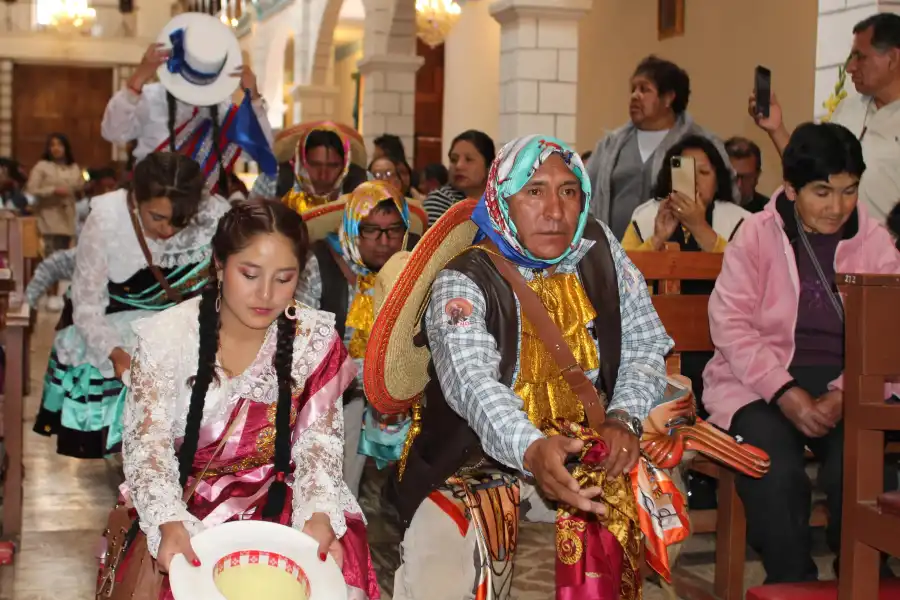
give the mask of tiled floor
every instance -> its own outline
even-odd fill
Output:
[[[57,314],[40,314],[32,348],[32,396],[27,399],[25,430],[25,500],[24,531],[14,568],[0,568],[0,600],[93,600],[96,574],[96,549],[106,516],[114,501],[116,469],[102,460],[84,461],[62,457],[55,453],[55,440],[31,433],[32,418],[37,409],[42,377],[49,351]],[[370,532],[377,570],[387,593],[392,587],[392,565],[399,533],[370,514]],[[703,578],[712,581],[714,540],[713,536],[697,536],[688,542],[682,559]],[[372,477],[364,487],[364,504],[369,514],[379,510],[377,477]],[[747,565],[746,585],[756,585],[762,582],[763,572],[757,560]],[[659,587],[647,584],[645,596],[646,600],[661,600],[667,597]],[[830,557],[822,553],[817,559],[822,574],[831,577]],[[522,592],[515,600],[536,600],[536,595]]]

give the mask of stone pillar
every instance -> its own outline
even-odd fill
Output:
[[[336,111],[336,104],[340,91],[338,87],[325,85],[298,85],[293,88],[292,97],[299,105],[298,123],[323,120],[334,120]]]
[[[900,12],[900,5],[894,0],[819,0],[819,9],[817,39],[814,115],[817,119],[827,114],[823,104],[833,92],[838,79],[838,68],[844,64],[850,52],[853,38],[852,30],[857,23],[874,14],[881,12]],[[849,76],[844,87],[849,95],[857,95]]]
[[[501,27],[500,56],[500,114],[498,143],[502,144],[516,137],[529,134],[554,135],[566,143],[574,144],[576,140],[576,110],[578,67],[578,21],[591,8],[592,0],[495,0],[489,10]]]
[[[113,70],[113,77],[112,94],[117,93],[120,89],[124,88],[128,80],[133,74],[136,69],[136,65],[117,65]],[[124,164],[127,160],[128,156],[127,149],[127,145],[122,145],[112,144],[112,148],[111,157],[114,162],[120,162]]]
[[[408,161],[412,164],[414,149],[416,72],[424,62],[423,58],[416,55],[383,54],[366,57],[359,64],[359,71],[362,76],[363,106],[362,130],[368,152],[372,152],[374,139],[386,132],[399,136],[403,142]]]
[[[498,136],[500,97],[499,80],[500,46],[500,28],[489,12],[489,0],[456,0],[463,9],[459,20],[448,36],[445,45],[443,122],[442,131],[442,156],[447,157],[453,138],[465,130],[474,129],[483,131],[496,140]]]

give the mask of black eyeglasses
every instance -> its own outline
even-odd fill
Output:
[[[399,224],[387,228],[383,228],[375,226],[361,226],[359,230],[359,234],[362,239],[369,240],[377,240],[381,238],[382,234],[386,235],[387,239],[392,240],[402,239],[406,232],[406,228],[404,224]]]
[[[385,171],[383,172],[378,172],[371,174],[375,180],[384,180],[392,178],[397,174],[392,171]]]

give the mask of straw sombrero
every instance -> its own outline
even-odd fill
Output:
[[[265,521],[242,520],[222,524],[208,529],[191,538],[191,544],[201,563],[200,567],[190,566],[182,554],[174,556],[170,566],[169,580],[175,600],[255,600],[260,597],[270,599],[347,600],[347,587],[341,570],[331,556],[324,562],[318,559],[318,544],[313,538],[291,527]]]
[[[329,233],[337,232],[341,224],[346,204],[349,194],[344,194],[336,200],[303,212],[301,216],[306,224],[309,236],[310,242],[324,239]],[[419,235],[423,233],[427,227],[428,219],[427,214],[421,204],[414,200],[407,199],[410,216],[410,232]]]
[[[420,397],[429,381],[428,368],[430,353],[426,347],[417,347],[413,340],[421,328],[421,322],[430,294],[431,286],[439,271],[473,242],[478,228],[470,218],[478,201],[470,199],[455,204],[428,230],[411,253],[400,253],[391,258],[379,272],[373,292],[376,316],[369,338],[364,364],[364,387],[367,398],[380,413],[392,414],[407,411],[414,400]]]
[[[160,83],[178,100],[194,106],[213,106],[230,99],[240,83],[240,79],[232,74],[243,65],[242,51],[234,32],[217,18],[203,13],[187,12],[173,17],[162,30],[157,41],[171,52],[170,58],[158,68],[157,73]]]
[[[339,135],[349,140],[351,148],[351,162],[363,168],[367,168],[367,154],[364,141],[358,131],[342,124],[326,121],[317,121],[297,125],[282,131],[275,139],[273,146],[275,156],[279,163],[291,161],[294,157],[297,145],[312,129],[328,129],[336,131]]]

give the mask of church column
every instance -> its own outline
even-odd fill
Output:
[[[368,152],[372,152],[374,139],[386,132],[399,136],[403,142],[407,155],[407,159],[411,164],[414,152],[416,72],[424,62],[423,58],[413,54],[383,54],[366,57],[360,62],[358,67],[363,79],[363,107],[362,130]]]
[[[574,144],[576,140],[576,109],[578,70],[578,20],[591,9],[592,0],[496,0],[490,7],[491,14],[500,24],[500,101],[499,144],[526,134],[553,135],[567,143]]]
[[[334,120],[336,111],[336,103],[341,91],[336,86],[322,85],[298,85],[293,88],[292,95],[295,101],[299,103],[298,123],[325,120]]]
[[[12,114],[13,108],[13,89],[12,85],[13,71],[13,61],[4,59],[0,61],[0,156],[13,156]]]

